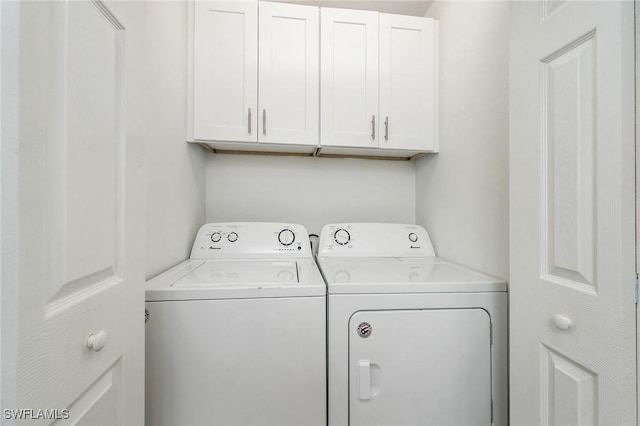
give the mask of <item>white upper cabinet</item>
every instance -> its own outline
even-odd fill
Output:
[[[250,0],[221,1],[203,0],[190,2],[189,84],[188,121],[188,140],[207,144],[214,149],[232,151],[294,152],[320,156],[328,155],[406,157],[438,151],[438,22],[429,18],[384,14],[373,11],[352,10]]]
[[[317,7],[254,1],[196,1],[194,8],[193,139],[197,141],[219,142],[233,149],[242,149],[241,145],[228,143],[241,142],[304,145],[311,145],[310,152],[318,145],[319,126],[319,11]],[[250,149],[259,150],[254,144]]]
[[[259,93],[258,100],[259,108],[258,141],[268,143],[317,145],[319,134],[319,9],[315,7],[265,2],[259,3]]]
[[[378,12],[341,9],[321,8],[321,146],[340,146],[378,148]]]
[[[438,150],[437,67],[437,22],[429,18],[384,14],[373,12],[322,8],[321,14],[321,147],[364,148],[379,148],[377,155],[395,155],[404,152],[434,152]],[[357,151],[324,149],[320,152],[340,153],[344,152],[357,153]],[[367,150],[365,154],[377,154]]]
[[[196,1],[194,22],[193,119],[193,136],[195,140],[214,140],[248,142],[257,142],[258,48],[258,20],[257,1]]]
[[[381,135],[378,147],[388,149],[401,149],[423,151],[437,151],[438,144],[437,37],[437,21],[426,18],[384,14],[380,14],[379,40],[380,44],[380,101],[379,106]]]

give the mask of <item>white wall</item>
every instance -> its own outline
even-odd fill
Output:
[[[508,2],[489,2],[481,1],[461,2],[435,1],[426,15],[440,20],[440,154],[419,159],[416,168],[416,223],[425,226],[430,233],[438,255],[504,279],[508,278],[509,249],[508,242],[508,44]]]
[[[508,2],[441,2],[433,3],[427,15],[440,20],[440,131],[441,153],[411,162],[395,162],[366,160],[209,154],[197,146],[184,143],[184,108],[186,96],[186,4],[182,2],[154,2],[150,4],[149,28],[151,65],[150,69],[147,225],[147,277],[151,277],[187,257],[197,227],[206,221],[277,221],[301,223],[316,234],[324,223],[342,221],[418,222],[429,230],[439,255],[505,279],[508,275],[508,27]]]
[[[187,1],[171,1],[167,2],[150,2],[148,6],[148,85],[147,126],[148,132],[147,149],[146,252],[146,278],[150,278],[182,261],[188,257],[197,229],[204,223],[205,201],[205,154],[201,147],[186,143],[186,114],[187,40]]]
[[[207,222],[232,221],[269,221],[299,223],[307,227],[308,232],[317,234],[325,223],[346,221],[415,223],[415,163],[406,161],[382,161],[347,159],[211,154],[207,156],[206,213]]]

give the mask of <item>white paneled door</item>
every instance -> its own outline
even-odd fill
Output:
[[[142,2],[59,1],[20,3],[20,149],[17,156],[19,174],[18,199],[17,340],[15,407],[4,407],[17,410],[9,417],[26,419],[25,424],[47,424],[58,418],[60,424],[105,425],[143,425],[144,297],[144,67],[146,5]]]
[[[633,2],[548,1],[511,3],[510,96],[511,278],[510,283],[510,411],[511,425],[611,425],[636,424],[635,251],[634,168],[634,87]]]

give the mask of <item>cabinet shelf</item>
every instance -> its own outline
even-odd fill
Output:
[[[403,154],[397,151],[392,151],[394,155],[386,155],[380,150],[375,150],[375,155],[368,150],[362,150],[368,152],[358,153],[356,148],[353,152],[345,153],[325,152],[329,149],[321,147],[316,147],[313,152],[303,152],[281,151],[275,150],[269,151],[261,150],[239,149],[213,147],[206,143],[195,142],[208,152],[215,154],[250,155],[273,156],[288,156],[305,157],[328,158],[348,158],[372,160],[395,161],[409,161],[417,159],[433,153],[423,152],[408,152]]]

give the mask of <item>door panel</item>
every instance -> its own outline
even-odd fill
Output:
[[[19,154],[19,199],[18,330],[16,408],[69,408],[69,424],[141,424],[143,420],[143,331],[142,312],[144,300],[143,194],[144,62],[140,54],[145,44],[146,7],[143,3],[63,2],[26,2],[21,5],[21,92],[20,127],[22,148]],[[98,351],[87,348],[88,337],[101,331],[106,332],[106,346]]]
[[[585,36],[560,49],[542,60],[543,98],[541,107],[543,135],[542,182],[541,192],[546,208],[542,216],[543,258],[543,276],[548,280],[579,288],[596,293],[596,275],[595,252],[596,240],[595,133],[595,57],[595,32],[591,32]]]
[[[437,150],[438,122],[438,93],[437,89],[438,53],[437,22],[432,19],[385,14],[380,14],[380,126],[381,134],[379,148],[420,150],[425,151]]]
[[[49,97],[49,109],[55,112],[48,115],[48,142],[45,148],[47,158],[45,168],[47,174],[45,206],[49,213],[49,223],[46,229],[48,242],[58,248],[50,252],[51,279],[49,283],[50,302],[48,310],[82,292],[90,292],[107,283],[122,281],[122,245],[120,240],[124,232],[121,214],[122,206],[123,175],[119,169],[123,161],[123,137],[124,113],[122,105],[123,91],[123,26],[105,19],[96,6],[84,2],[68,8],[68,16],[60,16],[60,20],[68,19],[66,39],[55,40],[54,50],[67,51],[67,55],[56,55],[54,63],[60,60],[51,75],[50,89],[66,91]]]
[[[258,36],[258,9],[257,2],[251,1],[230,2],[226,1],[199,1],[195,3],[194,42],[194,138],[198,140],[257,142],[257,126]]]
[[[511,422],[515,424],[636,424],[635,329],[634,165],[633,114],[633,2],[543,2],[518,2],[511,4],[511,108],[510,180],[511,193],[510,382]]]
[[[492,423],[491,404],[491,323],[488,313],[482,309],[436,309],[432,310],[361,311],[354,314],[349,321],[349,425],[407,425],[430,424],[465,425],[486,425]],[[364,324],[370,326],[370,333],[366,338],[359,335],[359,327]]]
[[[378,147],[378,12],[321,8],[321,145],[331,146]]]
[[[318,145],[319,124],[319,11],[318,7],[261,2],[259,6],[259,127],[259,142],[284,143]]]
[[[118,424],[121,415],[118,409],[118,395],[121,390],[120,382],[121,376],[121,360],[119,360],[92,384],[68,407],[69,413],[73,413],[73,417],[60,422],[62,425],[67,424],[83,425]]]
[[[597,404],[595,404],[597,396],[597,375],[575,361],[565,357],[542,344],[541,351],[541,389],[547,396],[543,398],[541,410],[543,420],[546,424],[559,425],[597,425]]]

